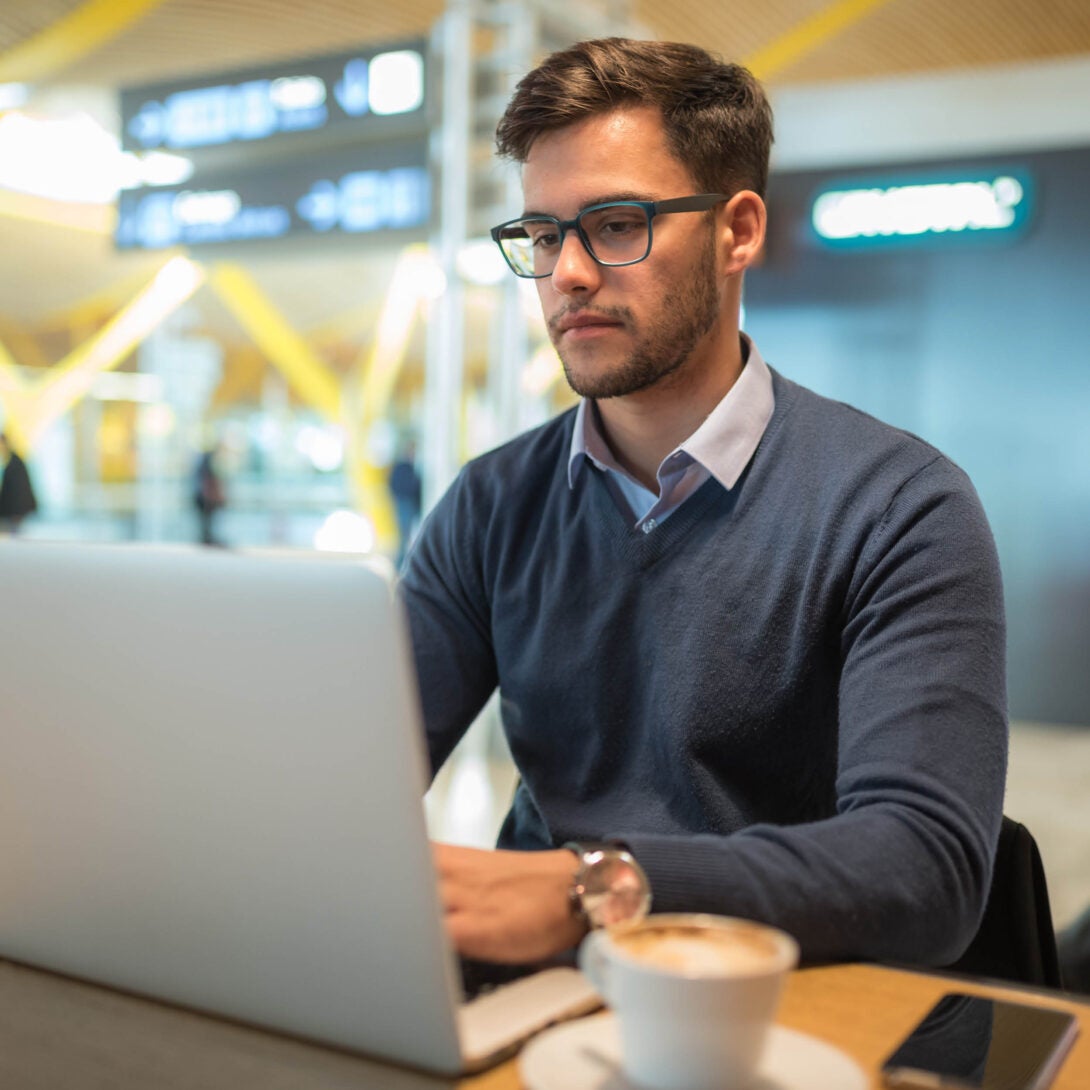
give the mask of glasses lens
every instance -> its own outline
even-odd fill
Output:
[[[649,251],[649,222],[644,208],[636,204],[628,204],[621,202],[587,210],[578,220],[595,258],[604,265],[617,265],[640,261],[646,257]]]
[[[549,275],[555,266],[560,249],[560,231],[557,221],[550,219],[525,219],[505,225],[499,232],[499,243],[512,269],[520,276],[540,277]]]
[[[639,204],[617,202],[588,209],[578,217],[579,228],[594,259],[602,265],[621,265],[642,261],[650,251],[650,227],[645,209]],[[512,221],[498,230],[498,241],[512,269],[520,276],[540,278],[551,275],[557,264],[563,241],[561,223],[554,218],[539,217]]]

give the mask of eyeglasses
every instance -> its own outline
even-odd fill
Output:
[[[593,205],[583,210],[573,220],[563,221],[553,216],[535,215],[506,222],[492,229],[490,235],[499,246],[508,265],[517,276],[528,278],[550,277],[556,267],[567,232],[573,228],[589,255],[600,265],[612,267],[636,264],[646,259],[651,251],[653,238],[652,221],[658,215],[706,210],[730,198],[723,194],[703,194],[660,201],[616,201]]]

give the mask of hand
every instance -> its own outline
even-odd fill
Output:
[[[574,854],[566,850],[528,852],[483,850],[436,843],[433,847],[446,928],[458,952],[467,957],[501,963],[526,963],[546,959],[577,944],[585,933],[585,925],[571,914],[567,895],[578,867]]]

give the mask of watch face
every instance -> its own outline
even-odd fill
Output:
[[[619,851],[597,851],[586,856],[582,876],[582,907],[591,926],[597,928],[644,917],[650,906],[650,892],[646,876],[630,854]]]

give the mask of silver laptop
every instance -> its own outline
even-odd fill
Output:
[[[360,562],[339,558],[265,556],[183,547],[55,544],[8,540],[0,549],[0,956],[446,1074],[479,1070],[552,1021],[594,1008],[598,998],[575,969],[552,969],[463,1004],[457,962],[445,938],[424,815],[425,756],[406,630],[388,578]]]

